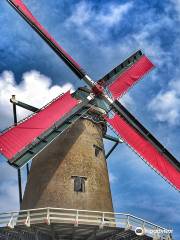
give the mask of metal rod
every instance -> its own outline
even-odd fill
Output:
[[[26,166],[27,178],[29,176],[30,168],[29,167],[29,163],[27,163]]]
[[[17,123],[17,115],[16,106],[13,102],[13,112],[14,124],[16,127]]]
[[[116,142],[106,155],[105,158],[106,156],[106,160],[107,159],[117,146],[117,145],[120,143]]]
[[[40,109],[25,103],[17,100],[15,99],[15,95],[12,95],[12,98],[10,100],[11,103],[13,103],[13,105],[16,105],[23,108],[33,112],[38,112]]]
[[[105,134],[104,137],[106,139],[114,142],[123,143],[123,140],[119,139],[121,138],[118,138]]]
[[[18,182],[19,196],[19,200],[21,206],[22,200],[22,186],[21,175],[21,171],[20,169],[16,170],[18,171]],[[17,123],[17,116],[16,105],[15,103],[11,103],[13,104],[13,112],[14,124],[16,127]],[[15,99],[15,95],[12,95],[12,98]]]
[[[22,199],[22,186],[21,175],[21,171],[22,170],[18,169],[18,180],[19,194],[19,199],[20,205],[21,207]]]

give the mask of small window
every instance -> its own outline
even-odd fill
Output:
[[[95,156],[98,157],[99,153],[103,151],[104,150],[100,147],[94,144],[93,146],[95,150]]]
[[[74,178],[74,191],[77,192],[85,192],[85,183],[86,177],[74,176],[71,177]]]

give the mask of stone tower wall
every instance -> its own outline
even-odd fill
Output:
[[[100,124],[96,124],[89,120],[85,119],[80,119],[69,129],[55,140],[47,147],[33,160],[24,195],[21,209],[28,209],[46,207],[51,207],[75,209],[80,209],[104,211],[113,212],[113,208],[106,161],[104,152],[102,126]],[[74,191],[74,176],[78,176],[85,177],[85,192],[78,192]],[[95,156],[95,149],[98,147],[97,151]]]

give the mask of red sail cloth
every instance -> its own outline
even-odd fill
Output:
[[[0,153],[2,153],[7,159],[11,160],[17,153],[21,151],[28,145],[33,142],[36,138],[42,134],[47,130],[67,113],[71,111],[79,102],[79,101],[71,97],[71,95],[69,91],[68,92],[58,98],[43,109],[39,112],[33,115],[28,119],[11,128],[5,132],[0,135]]]
[[[155,147],[130,125],[122,118],[118,115],[116,114],[112,119],[107,117],[104,118],[108,121],[108,122],[116,131],[125,142],[139,155],[145,160],[158,172],[164,177],[173,185],[179,190],[180,190],[180,172],[175,168],[173,164],[168,161],[163,154],[158,151]]]
[[[35,24],[46,36],[50,41],[54,43],[55,46],[63,52],[66,57],[67,55],[67,57],[70,61],[74,63],[74,64],[77,68],[81,69],[81,68],[77,62],[75,62],[73,58],[60,46],[57,42],[47,31],[37,20],[32,14],[23,2],[22,0],[8,0],[11,2],[22,11],[24,15],[29,18],[29,20]]]
[[[120,97],[131,87],[138,81],[154,67],[154,66],[150,60],[144,55],[140,58],[140,59],[127,70],[126,70],[115,79],[112,84],[108,87],[114,98],[116,99]]]

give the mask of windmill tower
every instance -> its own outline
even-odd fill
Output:
[[[92,210],[113,212],[112,200],[108,175],[107,165],[105,157],[105,152],[103,144],[103,136],[105,133],[105,123],[99,119],[95,120],[90,119],[94,116],[92,111],[88,118],[80,118],[72,127],[67,130],[48,146],[39,154],[34,158],[23,199],[21,209],[25,209],[40,208],[49,206],[53,207],[77,209],[85,209]]]
[[[150,61],[140,50],[136,52],[97,82],[93,81],[87,74],[61,47],[38,22],[21,0],[7,0],[15,9],[44,40],[78,77],[86,83],[88,87],[80,88],[73,93],[67,92],[58,97],[41,109],[17,101],[14,96],[11,100],[13,104],[15,125],[4,131],[0,136],[0,151],[8,160],[11,165],[19,169],[33,159],[33,160],[20,211],[16,216],[12,213],[8,224],[12,229],[16,223],[17,227],[23,225],[30,227],[32,222],[41,230],[44,217],[49,226],[44,230],[59,233],[59,228],[64,228],[63,224],[67,224],[68,233],[63,232],[59,238],[53,235],[51,239],[61,239],[66,234],[66,239],[74,239],[74,227],[70,236],[68,235],[75,216],[75,225],[89,223],[88,228],[85,229],[84,237],[77,231],[79,239],[111,239],[106,237],[114,236],[119,239],[124,236],[124,229],[127,234],[127,239],[133,236],[140,240],[135,234],[134,222],[138,219],[127,214],[121,216],[125,217],[126,227],[116,228],[116,219],[113,209],[105,152],[103,144],[103,137],[115,140],[105,134],[108,126],[117,134],[118,138],[112,150],[122,141],[128,144],[135,152],[167,181],[178,190],[180,189],[180,163],[123,105],[117,100],[132,86],[154,67]],[[17,123],[16,112],[16,106],[20,106],[35,112],[31,116]],[[141,234],[137,230],[136,235],[144,235],[149,224],[156,229],[164,229],[138,218],[141,223]],[[97,229],[97,225],[109,227],[103,233]],[[168,233],[165,239],[172,239]],[[68,211],[74,211],[70,215]],[[90,228],[93,224],[96,228]],[[144,239],[152,239],[148,236]],[[51,229],[55,226],[56,230]]]

